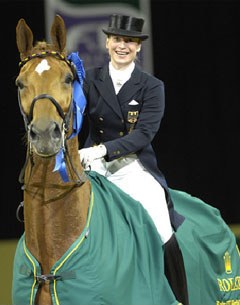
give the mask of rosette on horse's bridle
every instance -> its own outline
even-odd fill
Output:
[[[58,102],[51,96],[47,94],[41,94],[35,97],[32,101],[29,114],[27,116],[24,112],[21,103],[19,90],[18,93],[18,98],[20,110],[23,116],[26,130],[29,131],[29,125],[31,122],[33,114],[33,109],[36,102],[41,99],[47,98],[53,103],[62,119],[64,128],[63,129],[64,133],[69,130],[69,126],[72,113],[73,114],[72,127],[72,133],[65,139],[67,140],[77,136],[81,129],[83,120],[83,115],[86,105],[86,99],[83,93],[83,80],[85,76],[84,68],[81,60],[77,52],[73,52],[69,54],[67,58],[66,58],[59,53],[51,51],[52,52],[43,52],[39,54],[34,54],[28,57],[19,63],[20,67],[33,58],[38,57],[50,56],[54,56],[60,59],[65,61],[70,67],[74,75],[73,87],[71,104],[70,105],[67,113],[65,115],[62,109]],[[69,179],[66,167],[66,157],[67,149],[66,142],[63,135],[63,143],[61,148],[57,154],[55,164],[53,171],[58,171],[61,177],[64,182],[68,182]],[[19,180],[23,183],[23,178],[24,174],[25,166],[24,167],[20,174]],[[84,179],[81,177],[79,183],[83,183]]]
[[[80,131],[82,124],[83,118],[83,114],[85,109],[86,103],[86,99],[83,93],[82,87],[85,74],[84,68],[81,60],[78,54],[73,52],[68,57],[68,59],[73,66],[74,67],[75,75],[76,76],[73,83],[72,105],[73,117],[73,121],[72,132],[68,139],[72,138],[75,136],[77,136]],[[62,147],[56,156],[56,163],[54,168],[54,172],[58,170],[64,182],[70,181],[69,180],[66,169],[64,149],[66,147]]]

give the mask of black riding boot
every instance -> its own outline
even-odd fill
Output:
[[[189,302],[187,286],[187,281],[184,264],[182,253],[179,247],[178,242],[174,233],[171,238],[164,245],[164,256],[165,274],[171,287],[176,299],[184,305],[189,305]]]

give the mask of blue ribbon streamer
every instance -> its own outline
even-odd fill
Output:
[[[80,132],[82,125],[83,118],[83,114],[85,110],[86,104],[86,99],[83,92],[82,88],[83,84],[83,80],[85,76],[85,73],[82,61],[79,56],[77,52],[73,52],[68,56],[68,60],[73,64],[74,64],[77,76],[77,79],[74,80],[73,87],[73,109],[74,113],[73,122],[73,131],[69,138],[69,139],[75,136]]]
[[[68,176],[66,167],[65,156],[63,148],[62,147],[56,156],[55,162],[55,166],[53,170],[53,172],[58,171],[61,177],[64,182],[68,182],[69,181],[69,177]]]
[[[79,56],[77,52],[73,52],[68,56],[68,60],[74,65],[76,72],[77,77],[74,81],[73,86],[73,121],[72,132],[68,139],[70,139],[77,135],[80,131],[82,126],[83,119],[83,115],[85,110],[86,104],[86,99],[84,95],[82,87],[83,85],[83,80],[85,76],[85,73],[82,61]],[[66,167],[64,150],[62,147],[56,156],[55,165],[53,171],[59,171],[63,181],[68,183],[69,179]]]

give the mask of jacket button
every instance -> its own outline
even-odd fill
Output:
[[[103,118],[101,117],[99,117],[99,121],[103,121]]]
[[[99,130],[99,131],[102,135],[104,132],[103,130]]]
[[[120,131],[122,132],[119,132],[119,135],[122,136],[124,135],[124,132]]]

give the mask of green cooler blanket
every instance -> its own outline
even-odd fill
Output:
[[[195,197],[193,197],[186,193],[174,190],[171,190],[171,195],[177,211],[187,218],[179,229],[176,234],[183,254],[187,276],[190,301],[190,305],[240,305],[240,253],[236,242],[236,238],[231,230],[223,220],[218,209],[214,208]]]
[[[55,263],[51,270],[52,274],[60,277],[50,283],[53,305],[174,305],[180,304],[175,298],[164,274],[163,265],[163,249],[161,240],[151,219],[140,203],[132,199],[101,175],[92,172],[88,174],[92,185],[92,193],[87,224],[83,232],[59,261]],[[187,218],[177,232],[177,237],[183,252],[186,267],[191,305],[240,305],[240,257],[235,238],[233,234],[222,219],[218,210],[183,192],[171,190],[175,208]],[[14,305],[33,305],[38,287],[36,276],[41,274],[40,265],[26,247],[24,233],[18,244],[14,261],[12,298]]]

